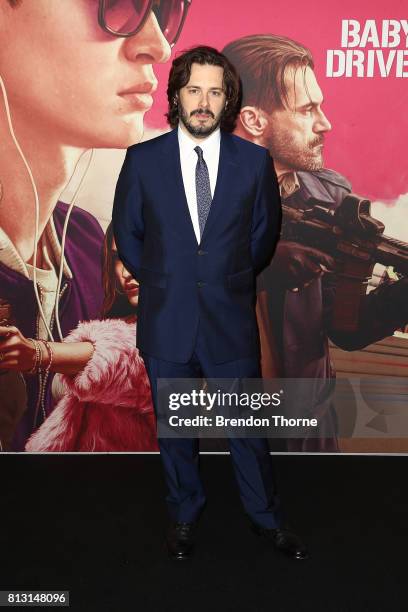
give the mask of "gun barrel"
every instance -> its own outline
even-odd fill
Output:
[[[382,236],[377,246],[376,250],[375,259],[380,263],[387,266],[393,266],[395,270],[404,276],[408,276],[408,243],[386,236]]]
[[[366,236],[359,230],[354,232],[352,227],[343,228],[337,225],[336,221],[330,211],[326,212],[323,208],[302,210],[282,205],[284,220],[292,230],[289,234],[295,240],[315,248],[319,248],[332,256],[336,256],[336,250],[340,257],[351,256],[357,259],[370,260],[374,263],[379,263],[386,266],[393,266],[396,271],[404,276],[408,276],[408,243],[380,234],[374,235],[368,231]]]

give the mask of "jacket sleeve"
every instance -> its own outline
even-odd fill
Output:
[[[251,249],[253,265],[256,274],[266,267],[270,261],[275,250],[280,233],[282,217],[282,213],[278,182],[274,168],[273,161],[266,149],[262,170],[259,178],[259,182],[253,210],[252,226]]]
[[[329,336],[334,343],[341,348],[349,351],[358,350],[393,334],[394,331],[403,327],[408,323],[408,278],[404,278],[398,281],[388,284],[382,284],[367,295],[362,301],[359,315],[358,328],[355,332],[351,333],[336,330],[335,321],[329,321]],[[331,300],[336,299],[333,291]]]
[[[140,412],[152,411],[150,397],[150,387],[143,361],[136,346],[136,333],[135,326],[121,320],[107,319],[81,323],[64,341],[69,342],[91,342],[94,346],[94,352],[84,369],[74,377],[62,375],[61,379],[68,392],[83,402],[88,402],[107,404],[138,406]]]
[[[126,267],[136,280],[138,279],[144,238],[143,206],[141,186],[135,163],[133,149],[129,147],[117,182],[115,193],[112,216],[114,235],[115,241],[119,256]]]

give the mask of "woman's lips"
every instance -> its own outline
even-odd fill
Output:
[[[141,79],[136,85],[136,83],[118,93],[119,96],[126,101],[129,106],[136,110],[141,110],[146,111],[150,109],[153,103],[153,99],[152,94],[157,90],[158,84],[157,80],[154,77],[143,80]]]
[[[132,293],[138,293],[139,291],[139,287],[140,286],[136,285],[125,286],[125,292],[129,294]]]
[[[118,95],[123,99],[132,107],[137,110],[144,110],[146,111],[150,109],[153,103],[153,99],[152,95],[147,93],[130,92],[128,93],[122,93]]]

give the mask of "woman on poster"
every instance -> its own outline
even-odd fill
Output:
[[[35,373],[41,368],[59,374],[53,387],[56,406],[50,415],[28,441],[26,450],[34,452],[50,452],[85,451],[90,452],[157,451],[156,430],[149,383],[143,361],[135,345],[138,286],[118,257],[111,226],[107,229],[104,245],[103,270],[103,284],[105,292],[103,319],[83,322],[65,338],[64,342],[51,342],[27,338],[15,327],[0,327],[0,333],[5,338],[1,343],[3,358],[0,368]]]

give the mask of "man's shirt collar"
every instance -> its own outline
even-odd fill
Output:
[[[178,128],[178,139],[180,150],[180,154],[183,158],[193,153],[196,157],[197,155],[194,150],[197,145],[202,149],[204,158],[214,155],[219,148],[221,135],[220,128],[218,128],[206,138],[199,142],[195,141],[186,134],[179,125]]]
[[[286,172],[278,177],[279,189],[281,198],[284,199],[290,196],[297,191],[300,187],[299,180],[295,171],[290,172]]]

